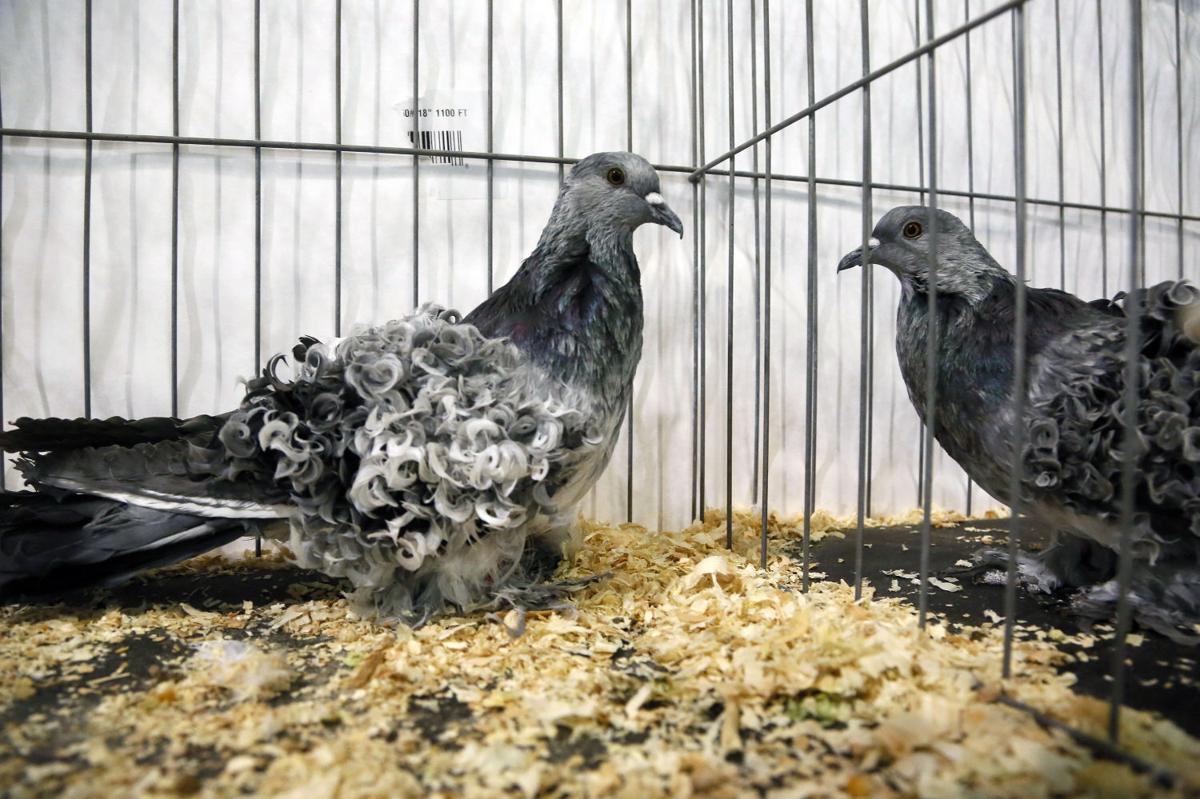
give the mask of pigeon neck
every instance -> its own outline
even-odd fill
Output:
[[[965,245],[938,254],[935,280],[930,280],[927,262],[921,258],[914,267],[898,271],[907,299],[919,295],[923,298],[928,298],[930,282],[934,282],[938,298],[947,297],[964,301],[972,307],[978,307],[987,300],[998,287],[1015,285],[1015,279],[1002,267],[978,243],[973,246]]]
[[[538,276],[532,300],[546,322],[531,332],[526,346],[529,352],[568,384],[584,387],[607,408],[624,407],[641,352],[643,312],[639,267],[633,252],[631,233],[606,226],[576,224],[559,228],[558,236],[545,236],[529,260]]]
[[[639,268],[631,247],[631,236],[612,226],[589,225],[555,214],[536,247],[513,278],[467,317],[486,335],[507,337],[554,378],[571,387],[582,389],[608,412],[624,407],[642,347],[643,309]]]

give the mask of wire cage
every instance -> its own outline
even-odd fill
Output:
[[[974,512],[999,506],[938,449],[902,393],[892,350],[896,288],[865,269],[855,278],[834,276],[838,255],[868,240],[876,218],[894,204],[924,204],[956,212],[1020,279],[1093,297],[1171,277],[1192,277],[1200,238],[1198,78],[1200,9],[1184,0],[958,0],[575,2],[317,0],[146,4],[113,0],[0,1],[0,268],[3,272],[0,416],[194,414],[229,407],[243,378],[301,334],[336,336],[428,300],[469,308],[509,277],[533,242],[567,166],[594,149],[629,149],[651,158],[689,229],[682,245],[656,233],[639,233],[647,309],[647,346],[618,453],[584,509],[593,516],[668,528],[724,506],[731,543],[733,507],[753,505],[765,524],[772,509],[804,516],[804,589],[808,589],[809,524],[818,506],[855,512],[856,585],[861,591],[864,520],[872,514],[922,507],[920,613],[926,619],[931,513],[936,505]],[[1128,602],[1121,603],[1112,669],[1111,743],[1087,738],[1088,745],[1130,761],[1114,744],[1123,689]],[[1005,599],[1006,643],[1011,644],[1016,576],[1010,570]],[[1120,558],[1128,580],[1128,537]],[[1010,547],[1020,539],[1018,507]]]

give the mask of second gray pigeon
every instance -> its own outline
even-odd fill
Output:
[[[293,351],[297,363],[290,378],[280,376],[283,356],[276,356],[248,388],[240,407],[227,414],[186,419],[22,419],[0,437],[0,448],[24,453],[17,465],[33,491],[0,493],[0,595],[54,597],[81,586],[115,584],[149,567],[175,562],[257,531],[284,541],[300,566],[349,580],[358,607],[416,624],[444,612],[504,604],[533,608],[563,595],[545,582],[564,553],[578,545],[575,508],[611,459],[642,349],[643,299],[631,236],[642,223],[661,224],[682,235],[682,224],[660,195],[659,178],[647,161],[630,153],[599,153],[578,161],[567,177],[537,246],[511,280],[465,317],[436,306],[326,345],[306,338]]]
[[[1027,585],[1044,591],[1071,590],[1073,608],[1090,617],[1110,617],[1119,594],[1115,577],[1119,539],[1127,317],[1135,307],[1140,321],[1135,494],[1131,604],[1138,623],[1181,641],[1196,642],[1200,619],[1200,346],[1191,331],[1200,310],[1200,292],[1185,281],[1164,282],[1131,295],[1088,303],[1062,290],[1029,288],[1026,293],[1026,394],[1023,417],[1016,418],[1011,394],[1015,369],[1016,278],[999,265],[958,218],[942,210],[935,211],[936,237],[930,236],[930,209],[911,205],[890,210],[875,226],[868,259],[892,272],[901,281],[896,346],[902,374],[919,417],[926,419],[927,346],[930,326],[929,263],[931,240],[936,238],[937,344],[935,439],[987,493],[1010,506],[1014,433],[1024,427],[1028,444],[1019,455],[1022,466],[1021,499],[1031,518],[1054,531],[1054,543],[1036,555],[1020,554],[1019,571]],[[992,550],[977,555],[982,572],[1006,565],[1006,553]],[[839,272],[863,263],[861,247],[840,260]]]

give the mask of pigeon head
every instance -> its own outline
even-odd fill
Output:
[[[901,206],[888,211],[875,226],[868,247],[867,260],[891,270],[906,287],[919,292],[927,292],[931,248],[936,247],[936,284],[938,294],[957,294],[972,302],[977,302],[988,296],[997,280],[1011,281],[1012,277],[998,264],[975,238],[970,229],[951,213],[936,208],[931,219],[929,208],[922,206]],[[861,246],[843,257],[838,266],[838,272],[863,264],[864,258]]]
[[[660,224],[683,236],[683,223],[661,196],[659,177],[649,162],[636,154],[624,152],[604,152],[590,155],[576,163],[564,182],[555,211],[555,217],[567,217],[585,224],[587,236],[628,235],[644,223]]]

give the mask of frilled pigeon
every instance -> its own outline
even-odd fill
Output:
[[[1140,318],[1133,580],[1130,597],[1138,622],[1178,639],[1196,631],[1200,616],[1200,346],[1189,333],[1200,311],[1200,291],[1185,282],[1165,282],[1128,296],[1088,303],[1057,289],[1029,289],[1026,294],[1026,398],[1023,416],[1016,420],[1012,399],[1017,281],[990,256],[958,218],[936,210],[937,368],[935,435],[938,442],[986,492],[1011,505],[1012,446],[1019,426],[1027,431],[1022,457],[1022,500],[1031,518],[1055,530],[1055,543],[1037,556],[1020,555],[1020,572],[1028,585],[1045,590],[1074,589],[1073,606],[1090,617],[1110,615],[1118,595],[1115,577],[1123,442],[1122,401],[1125,371],[1126,314],[1136,307]],[[926,418],[928,311],[929,209],[901,206],[888,212],[874,229],[869,258],[901,279],[902,291],[897,318],[897,354],[910,397],[921,419]],[[1006,563],[1003,552],[989,551],[978,555],[982,570]],[[842,258],[839,271],[862,264],[861,247]]]
[[[21,419],[0,438],[3,450],[24,452],[18,466],[34,492],[6,493],[0,503],[0,594],[53,596],[80,585],[114,584],[147,567],[178,561],[256,530],[285,540],[299,565],[350,580],[358,606],[416,623],[442,612],[548,595],[541,585],[565,550],[576,544],[574,508],[602,472],[612,453],[642,348],[643,302],[631,234],[650,221],[682,234],[682,224],[660,195],[659,178],[645,159],[630,153],[598,153],[577,162],[567,178],[536,248],[510,281],[465,318],[430,304],[411,315],[327,345],[308,338],[295,348],[295,377],[278,377],[279,355],[252,381],[238,410],[190,419],[103,420]]]

